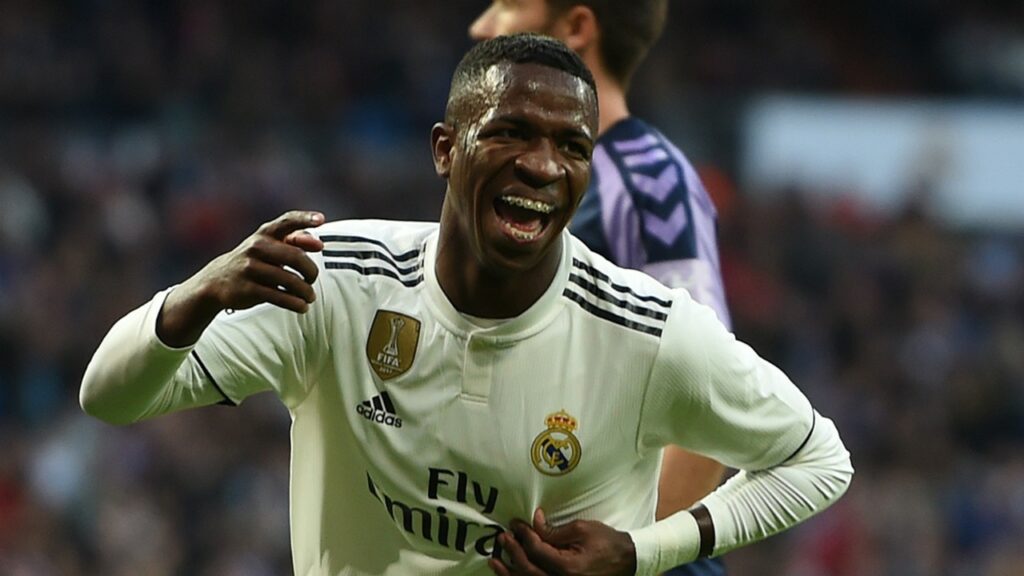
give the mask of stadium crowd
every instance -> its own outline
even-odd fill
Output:
[[[319,208],[330,217],[435,218],[443,190],[429,162],[426,132],[442,111],[449,72],[468,43],[465,29],[483,1],[302,2],[0,0],[0,455],[0,575],[275,575],[288,573],[288,416],[272,397],[255,398],[238,408],[215,407],[125,428],[110,428],[81,414],[76,393],[85,364],[112,320],[248,234],[259,222],[290,207]],[[1012,576],[1024,564],[1024,345],[1024,231],[951,229],[933,217],[923,192],[894,215],[877,214],[850,200],[822,204],[811,191],[792,188],[764,195],[727,186],[736,157],[729,140],[702,142],[712,133],[705,128],[673,135],[706,171],[719,203],[724,276],[737,334],[786,370],[822,411],[834,416],[859,472],[849,495],[836,508],[791,533],[728,556],[731,573],[807,576]],[[839,7],[799,0],[752,6],[747,1],[674,1],[670,27],[636,81],[637,113],[681,126],[709,99],[723,116],[736,115],[749,95],[777,89],[849,95],[1024,98],[1024,9],[1019,2],[960,3],[862,0]]]

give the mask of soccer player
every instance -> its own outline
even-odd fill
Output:
[[[128,423],[174,411],[221,402],[235,404],[262,390],[276,393],[292,415],[291,526],[295,574],[586,574],[653,574],[699,556],[719,554],[782,530],[825,508],[845,491],[853,472],[832,421],[818,414],[786,376],[733,338],[710,309],[642,274],[618,268],[593,253],[565,230],[586,190],[597,120],[596,90],[588,69],[570,49],[546,36],[514,35],[480,43],[467,54],[454,72],[445,119],[430,132],[435,170],[448,184],[439,223],[353,220],[325,223],[321,213],[292,211],[264,225],[237,247],[118,321],[101,343],[84,375],[80,399],[85,412],[112,423]],[[654,523],[656,477],[662,447],[672,443],[705,453],[742,471],[695,507]]]
[[[715,209],[697,174],[680,150],[649,124],[630,114],[626,96],[633,74],[663,30],[667,14],[668,0],[516,0],[495,0],[470,26],[470,36],[478,41],[516,32],[540,32],[561,39],[578,53],[594,75],[599,95],[599,134],[594,151],[590,187],[571,226],[572,232],[593,250],[619,266],[643,270],[671,288],[685,287],[697,301],[713,308],[727,327],[730,323],[718,261]],[[658,518],[685,509],[715,488],[722,479],[724,468],[719,462],[673,447],[667,447],[660,476]],[[679,576],[716,576],[726,573],[720,559],[706,559],[672,572]]]

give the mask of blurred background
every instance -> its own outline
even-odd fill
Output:
[[[289,575],[288,501],[288,414],[271,396],[250,399],[240,408],[215,407],[120,429],[83,417],[77,405],[78,384],[90,355],[113,320],[247,236],[262,221],[292,207],[321,209],[330,217],[437,218],[443,190],[429,160],[428,129],[442,114],[450,72],[468,45],[466,29],[486,0],[307,0],[160,0],[0,1],[0,575]],[[1024,104],[1024,4],[1018,0],[962,2],[931,0],[776,1],[672,0],[669,27],[635,80],[633,112],[662,128],[697,164],[718,205],[725,281],[738,335],[790,373],[823,412],[835,418],[859,470],[850,492],[835,508],[795,530],[726,557],[733,575],[1021,576],[1024,572]]]

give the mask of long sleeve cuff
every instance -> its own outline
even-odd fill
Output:
[[[667,518],[645,527],[628,531],[636,550],[637,568],[636,575],[641,576],[654,576],[672,568],[696,560],[700,549],[700,535],[696,518],[688,511],[681,511]]]

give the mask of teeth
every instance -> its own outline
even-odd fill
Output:
[[[512,234],[515,238],[521,241],[531,241],[535,239],[539,235],[539,231],[524,231],[513,227],[509,227],[508,229]]]
[[[529,210],[544,214],[549,214],[554,211],[555,206],[541,201],[510,195],[500,197],[502,201],[508,204]]]

